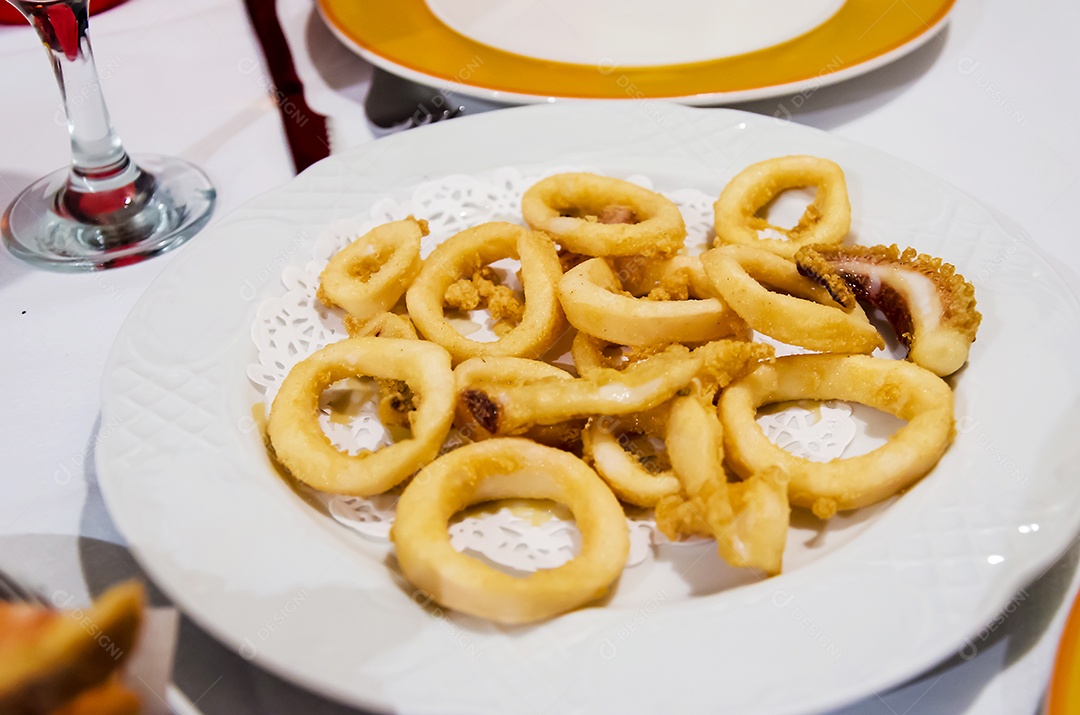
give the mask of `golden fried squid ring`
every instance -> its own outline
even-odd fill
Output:
[[[752,247],[729,245],[702,253],[702,263],[717,292],[752,329],[783,342],[822,352],[867,353],[884,346],[884,341],[857,304],[847,311],[833,299],[825,288],[799,273],[795,262]]]
[[[622,346],[608,342],[579,331],[575,333],[571,347],[571,356],[579,376],[588,377],[597,371],[603,369],[610,369],[621,370],[630,362]],[[609,354],[611,350],[617,351]]]
[[[437,455],[451,425],[454,405],[453,377],[448,352],[436,345],[416,340],[385,338],[351,338],[323,348],[293,367],[284,380],[272,405],[267,432],[277,458],[299,480],[321,491],[359,496],[379,494],[402,482]],[[412,437],[375,451],[351,456],[335,448],[323,432],[317,417],[320,394],[328,387],[342,378],[366,376],[406,382],[419,404],[408,416]]]
[[[675,345],[620,370],[601,369],[586,377],[567,380],[547,378],[519,386],[479,384],[461,392],[458,397],[479,424],[493,434],[519,434],[532,425],[554,424],[578,417],[594,415],[626,415],[646,411],[669,399],[693,381],[710,394],[750,370],[760,361],[771,357],[772,349],[766,345],[721,339],[691,351],[683,346]]]
[[[809,156],[787,156],[767,160],[751,165],[738,174],[725,186],[714,206],[716,245],[731,244],[752,245],[790,258],[801,246],[814,244],[829,245],[839,244],[850,230],[851,210],[843,171],[837,164],[826,159]],[[785,189],[816,187],[816,195],[794,228],[787,229],[771,225],[758,213]],[[785,235],[787,240],[759,237],[758,232],[764,229],[772,229]]]
[[[454,369],[456,388],[459,395],[478,384],[498,384],[508,386],[518,386],[544,379],[572,380],[571,374],[553,365],[541,361],[512,357],[490,356],[479,358],[472,358],[461,363]],[[551,425],[535,425],[523,435],[544,445],[570,450],[579,447],[584,423],[583,418]],[[477,421],[463,400],[458,400],[455,412],[455,423],[462,435],[473,441],[488,439],[494,436]]]
[[[940,376],[947,376],[964,366],[981,321],[981,315],[976,309],[974,287],[955,271],[954,266],[910,248],[901,251],[896,245],[867,247],[853,246],[803,248],[795,255],[800,272],[824,284],[839,278],[852,288],[856,296],[881,310],[892,326],[900,342],[908,348],[908,359]]]
[[[566,250],[589,256],[667,255],[675,253],[683,244],[686,234],[685,222],[677,206],[662,195],[623,180],[586,173],[565,173],[547,177],[528,189],[522,197],[522,216],[532,228],[546,232]]]
[[[606,260],[595,258],[580,264],[564,275],[559,284],[559,296],[568,320],[578,330],[614,343],[635,346],[684,342],[699,343],[739,334],[745,330],[745,324],[728,305],[715,298],[696,300],[652,300],[625,295],[618,277]]]
[[[621,574],[629,553],[628,529],[622,507],[599,477],[579,459],[565,452],[522,439],[502,438],[466,445],[433,461],[408,485],[398,503],[391,536],[403,574],[415,586],[443,606],[505,624],[528,623],[552,617],[601,598]],[[582,536],[580,553],[564,565],[517,578],[453,549],[448,532],[448,521],[458,512],[476,503],[507,498],[549,499],[570,507]]]
[[[629,414],[650,409],[669,399],[686,386],[704,367],[704,360],[684,349],[662,353],[618,371],[609,369],[597,371],[588,377],[568,380],[548,378],[519,386],[480,384],[460,393],[459,398],[480,425],[493,434],[518,434],[534,424],[552,424],[583,416],[610,414]]]
[[[746,476],[777,469],[790,480],[789,494],[792,505],[812,508],[817,515],[825,519],[837,510],[848,510],[872,504],[892,496],[931,471],[954,437],[953,392],[941,378],[913,363],[854,355],[802,355],[779,358],[730,385],[722,394],[719,405],[728,462],[738,474]],[[883,445],[866,454],[820,463],[797,457],[770,441],[756,422],[757,410],[764,405],[801,399],[818,400],[849,400],[887,412],[908,422]]]
[[[381,312],[366,320],[361,320],[351,315],[346,315],[344,319],[344,325],[350,337],[382,337],[419,340],[414,327],[408,317],[389,312]]]
[[[456,363],[471,357],[491,355],[539,357],[560,337],[564,327],[563,313],[556,295],[556,286],[562,274],[556,248],[545,236],[510,223],[492,222],[464,230],[437,246],[425,261],[419,275],[406,292],[406,302],[410,316],[421,334],[428,339],[446,348]],[[471,275],[482,267],[504,258],[520,259],[525,303],[524,315],[520,323],[492,343],[475,341],[460,334],[446,318],[443,307],[446,290],[463,275]]]
[[[655,300],[685,300],[689,298],[702,299],[714,297],[714,291],[705,273],[699,256],[676,255],[662,260],[640,256],[634,256],[613,260],[613,267],[621,282],[623,288],[634,296],[646,296]]]
[[[682,493],[661,498],[655,508],[656,525],[668,538],[675,540],[685,536],[700,535],[716,539],[720,556],[733,566],[760,569],[771,575],[780,572],[790,518],[785,481],[768,476],[757,475],[743,482],[728,484],[723,464],[722,428],[711,402],[689,394],[672,401],[667,430],[668,455],[682,487]]]
[[[420,249],[421,239],[429,233],[427,221],[410,218],[380,225],[353,242],[334,256],[320,275],[320,285],[317,292],[318,299],[326,305],[340,307],[356,318],[365,320],[394,306],[420,271],[421,265]]]
[[[681,487],[679,480],[661,457],[650,450],[643,452],[641,443],[633,436],[662,437],[666,431],[663,417],[668,411],[665,404],[653,411],[663,413],[647,420],[625,420],[612,416],[593,417],[583,433],[583,454],[621,501],[644,507],[653,507],[662,497],[678,493]]]

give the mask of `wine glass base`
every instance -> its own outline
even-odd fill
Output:
[[[213,210],[216,193],[208,178],[195,166],[181,159],[156,155],[136,155],[131,158],[144,171],[154,176],[155,190],[143,208],[119,225],[101,226],[77,222],[58,208],[57,194],[67,183],[70,170],[66,168],[49,174],[23,191],[8,208],[0,222],[0,233],[7,248],[17,257],[39,267],[62,271],[92,271],[133,264],[177,247],[199,231],[208,222]]]

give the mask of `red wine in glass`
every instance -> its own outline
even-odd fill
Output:
[[[8,0],[33,26],[48,51],[66,111],[72,154],[72,166],[51,173],[23,191],[0,218],[0,234],[9,250],[18,257],[35,265],[60,270],[85,271],[128,265],[177,247],[197,232],[211,218],[216,192],[207,177],[196,167],[181,159],[154,155],[129,156],[112,127],[101,90],[88,35],[88,0],[25,1]]]

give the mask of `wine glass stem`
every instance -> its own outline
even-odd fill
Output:
[[[112,184],[130,168],[130,161],[116,133],[112,128],[100,84],[88,35],[88,0],[65,0],[50,2],[19,0],[8,0],[23,13],[36,29],[41,40],[48,50],[63,101],[71,143],[74,179],[82,179],[90,183],[82,190],[93,190],[93,184],[100,182]]]

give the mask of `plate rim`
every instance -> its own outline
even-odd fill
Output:
[[[812,92],[868,73],[892,63],[914,52],[941,34],[947,26],[956,8],[957,0],[943,0],[941,15],[910,40],[876,54],[872,57],[852,65],[799,80],[739,90],[692,93],[669,92],[611,96],[561,94],[556,91],[542,94],[499,89],[473,84],[408,66],[386,56],[353,35],[351,30],[335,21],[331,5],[336,0],[317,0],[315,8],[323,23],[346,48],[381,69],[414,82],[440,90],[482,100],[507,104],[535,104],[562,101],[614,101],[618,102],[653,101],[675,102],[691,106],[717,106]],[[506,52],[506,54],[532,61],[577,68],[583,65],[550,62]],[[646,69],[678,68],[683,65],[658,65],[626,68],[630,72]],[[505,52],[474,41],[477,47],[500,52]],[[453,30],[446,28],[446,32],[457,35]],[[780,43],[761,50],[786,44]]]
[[[154,300],[155,286],[193,260],[190,256],[212,253],[211,240],[191,245],[151,284],[122,326],[105,366],[102,388],[103,422],[110,424],[110,397],[114,394],[113,375],[123,352],[123,337],[136,328],[140,308]],[[173,581],[159,573],[158,565],[145,553],[139,540],[132,537],[131,515],[117,509],[120,489],[108,460],[111,442],[106,441],[96,455],[99,479],[103,496],[117,526],[127,539],[137,560],[160,584]],[[896,674],[883,675],[823,701],[814,701],[806,712],[814,712],[842,706],[866,695],[875,689],[889,687],[926,670],[958,649],[955,643],[946,644],[898,679]],[[343,702],[388,712],[394,704],[375,701],[358,701],[354,693],[300,673],[286,664],[259,656],[254,659],[263,668],[301,686]],[[1010,585],[998,590],[1014,592],[1027,583],[1047,565],[1060,557],[1080,527],[1080,512],[1070,518],[1070,529],[1062,529],[1051,547],[1043,547],[1042,557],[1014,568],[1010,578],[997,580]],[[429,137],[454,131],[452,125],[463,126],[463,122],[484,123],[514,121],[505,116],[524,116],[524,112],[597,112],[620,111],[618,107],[593,104],[564,105],[557,107],[516,109],[431,127],[423,130]],[[259,209],[280,192],[297,185],[298,179],[249,201],[206,233],[218,235],[243,222],[262,219]],[[221,641],[235,648],[243,648],[235,635],[202,612],[194,601],[169,589],[170,595],[185,613]],[[304,173],[308,181],[331,167],[341,166],[343,162],[361,158],[369,152],[382,150],[391,142],[409,143],[408,135],[399,134],[380,140],[383,144],[374,150],[371,143],[321,162],[323,170],[316,168]],[[798,130],[829,136],[834,140],[903,165],[936,182],[948,185],[960,195],[968,195],[933,174],[879,150],[811,128],[795,125]],[[1040,262],[1053,273],[1058,284],[1065,292],[1074,311],[1080,303],[1033,242],[1029,246]],[[733,115],[752,121],[767,121],[767,117],[734,110],[709,110],[722,116]],[[983,621],[988,621],[1001,608],[999,604],[984,607]],[[991,210],[969,197],[998,225],[1002,224]],[[671,111],[705,114],[700,110],[672,106]],[[805,568],[813,569],[816,563]]]

